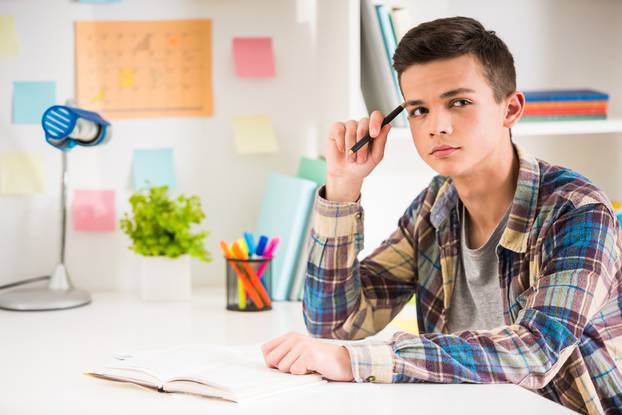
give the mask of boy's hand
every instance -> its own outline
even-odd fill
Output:
[[[387,135],[391,128],[390,123],[380,129],[384,116],[380,111],[374,111],[369,118],[363,118],[357,122],[353,120],[335,123],[330,129],[326,153],[327,163],[326,196],[328,200],[339,201],[355,201],[360,193],[363,181],[383,158]],[[366,145],[350,156],[350,148],[369,131],[372,140]]]
[[[328,379],[338,381],[353,381],[351,362],[348,351],[342,346],[324,343],[305,335],[297,333],[289,333],[263,344],[261,348],[267,366],[275,368],[283,372],[301,375],[316,372]]]

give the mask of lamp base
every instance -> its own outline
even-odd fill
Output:
[[[89,293],[85,291],[76,289],[60,290],[50,289],[46,287],[15,290],[0,294],[0,309],[16,311],[42,311],[66,309],[73,308],[89,304],[91,301],[91,297]]]

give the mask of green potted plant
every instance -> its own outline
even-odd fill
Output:
[[[205,217],[198,195],[188,197],[180,195],[173,199],[168,195],[168,186],[154,186],[147,189],[136,191],[129,199],[132,209],[131,216],[126,212],[120,222],[120,227],[130,238],[132,242],[130,249],[140,255],[140,296],[145,301],[171,301],[188,300],[191,296],[190,256],[206,262],[211,261],[211,254],[204,248],[204,240],[208,235],[208,231],[192,231],[193,225],[199,224]]]

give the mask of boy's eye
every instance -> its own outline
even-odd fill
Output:
[[[451,104],[451,106],[456,107],[462,107],[471,104],[471,103],[469,100],[465,99],[460,99],[453,101]]]
[[[410,114],[412,117],[416,117],[421,116],[427,113],[428,112],[427,108],[423,107],[418,107],[413,110],[412,110]]]

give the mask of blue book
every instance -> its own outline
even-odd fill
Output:
[[[301,246],[301,252],[288,296],[289,300],[296,301],[301,300],[304,286],[304,281],[306,277],[306,273],[309,253],[309,240],[312,223],[312,214],[310,211],[310,217],[307,223],[304,233]],[[321,159],[310,159],[303,156],[300,161],[297,176],[303,178],[310,180],[316,183],[316,188],[322,186],[326,181],[326,172],[327,168],[326,161]]]
[[[589,89],[581,89],[579,90],[545,90],[523,91],[527,102],[558,101],[608,100],[610,95],[601,92]]]
[[[315,195],[316,183],[310,180],[273,173],[269,176],[263,198],[254,234],[265,235],[271,238],[279,236],[281,240],[272,263],[272,299],[278,301],[287,300],[290,287],[296,271],[306,229]]]

